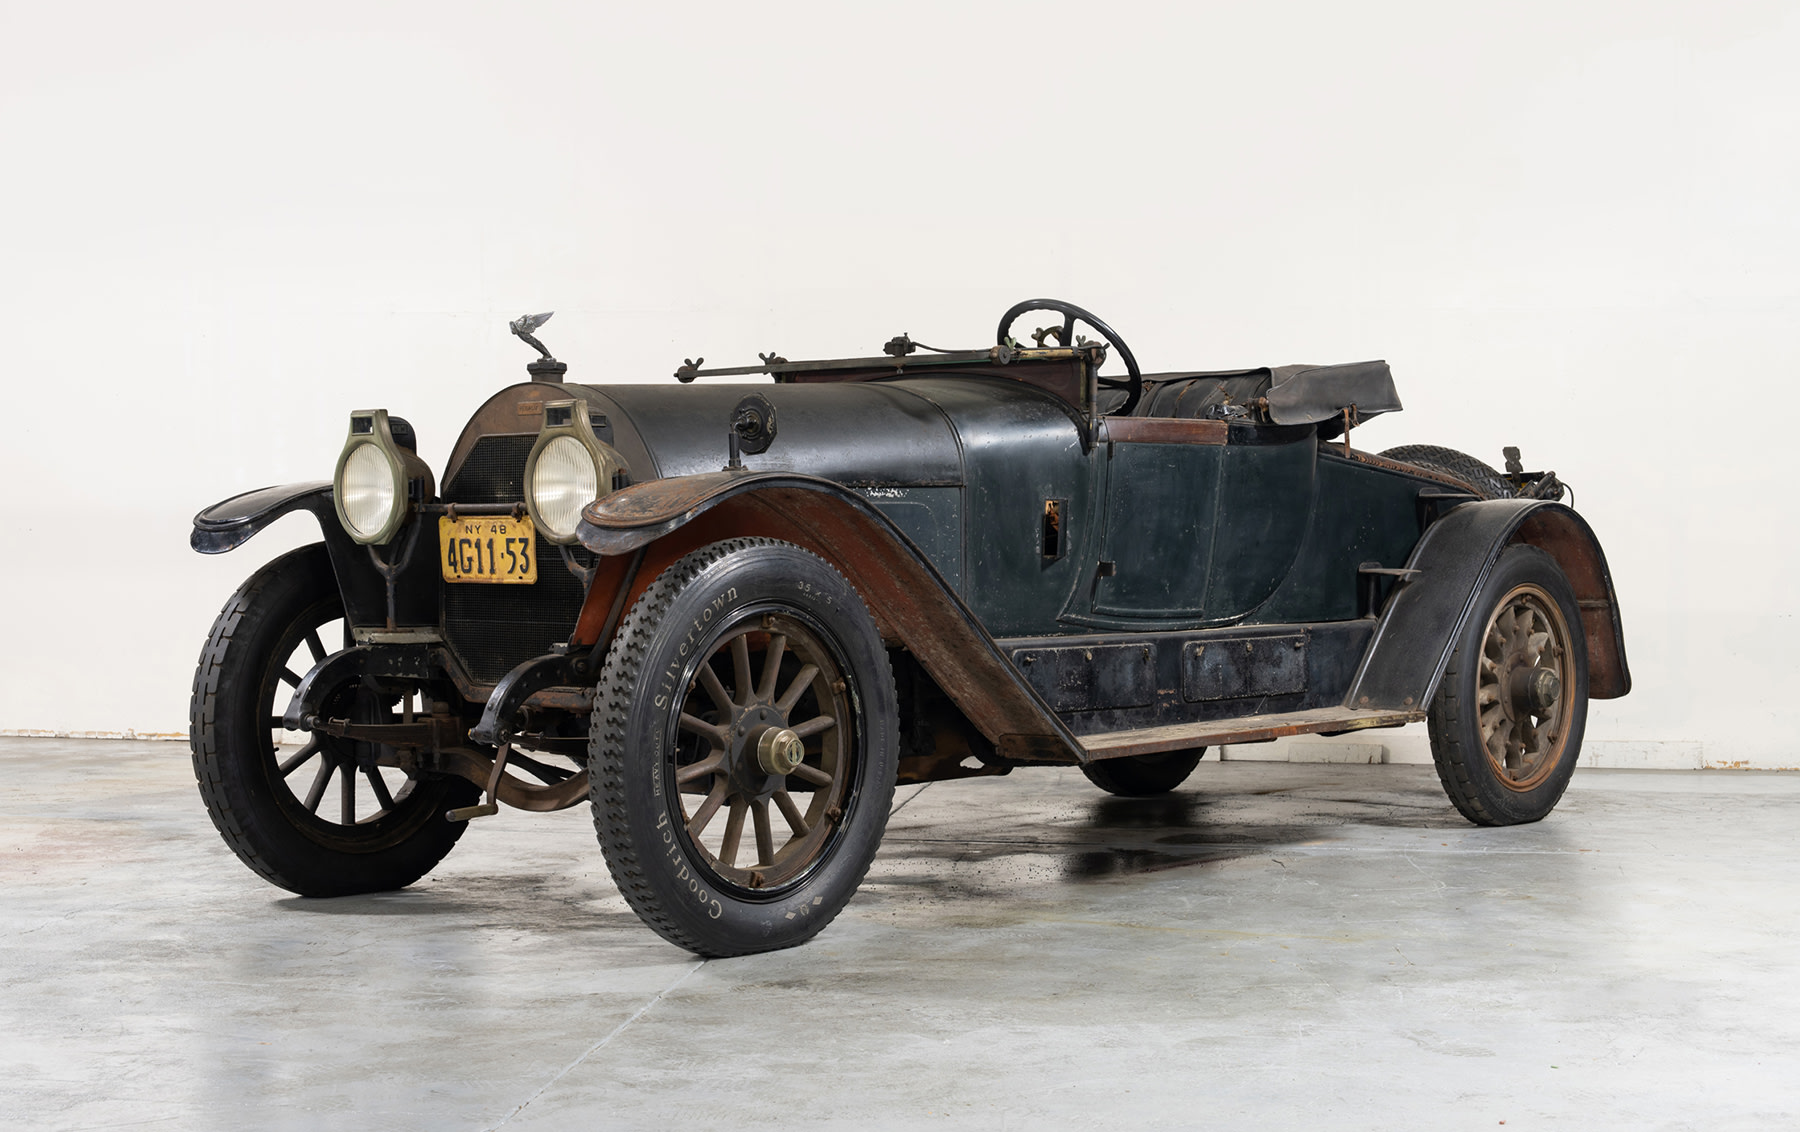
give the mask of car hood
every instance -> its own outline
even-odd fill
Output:
[[[609,415],[616,445],[638,480],[717,472],[728,462],[728,439],[737,406],[746,396],[761,395],[775,408],[775,437],[766,452],[742,455],[743,466],[756,471],[800,472],[855,486],[961,484],[963,472],[956,430],[939,406],[897,383],[859,383],[829,385],[579,386],[592,409]]]

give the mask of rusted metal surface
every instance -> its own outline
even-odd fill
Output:
[[[613,585],[613,599],[598,634],[589,642],[580,634],[580,620],[571,642],[573,647],[589,647],[589,653],[585,658],[577,659],[575,666],[578,675],[592,675],[603,661],[624,615],[641,573],[642,564],[645,558],[645,548],[640,548],[624,563],[622,576]],[[611,564],[613,559],[602,559],[590,573],[588,592],[593,590],[592,581],[599,573],[601,566]]]
[[[584,513],[583,542],[594,550],[608,545],[615,514],[608,505],[622,496],[634,497],[622,516],[627,530],[665,532],[663,537],[649,547],[639,583],[643,585],[688,551],[718,539],[756,535],[792,542],[824,557],[849,578],[868,604],[885,640],[905,645],[988,740],[1037,753],[1036,761],[1081,762],[1074,737],[1021,678],[978,621],[909,544],[894,532],[889,521],[865,501],[832,482],[790,474],[688,476],[689,484],[666,481],[638,485],[590,505]],[[616,595],[596,580],[582,617],[583,624],[599,624]]]
[[[586,599],[571,638],[573,645],[590,647],[600,640],[609,623],[616,627],[616,620],[612,616],[614,609],[628,610],[637,593],[648,585],[649,579],[641,579],[641,569],[635,570],[632,555],[602,557],[596,566],[596,571],[589,585]]]
[[[1304,712],[1256,716],[1089,735],[1081,740],[1091,760],[1163,752],[1230,743],[1250,743],[1309,733],[1335,733],[1379,727],[1397,726],[1425,719],[1424,711],[1359,712],[1348,708],[1327,708]]]
[[[1099,437],[1100,442],[1223,445],[1227,443],[1229,427],[1226,421],[1216,420],[1110,416],[1103,420]]]
[[[930,372],[910,375],[920,377],[956,377],[983,378],[1010,381],[1040,389],[1085,412],[1090,408],[1087,395],[1089,381],[1087,364],[1083,359],[1058,363],[1042,363],[1030,366],[996,367],[990,366],[959,369],[954,374]],[[871,370],[852,374],[799,374],[790,379],[799,384],[886,380],[894,377],[895,373]]]
[[[569,808],[588,799],[589,791],[589,774],[584,768],[560,783],[544,785],[527,782],[508,774],[501,774],[494,790],[498,801],[514,808],[535,812],[550,812]],[[494,771],[494,760],[470,748],[451,748],[438,751],[435,758],[440,770],[451,773],[485,787]]]
[[[377,744],[402,753],[386,762],[411,770],[424,767],[456,775],[487,788],[496,768],[495,759],[467,746],[462,719],[447,713],[439,713],[405,722],[385,723],[359,723],[341,719],[319,720],[314,726],[315,733]],[[536,784],[502,773],[493,787],[499,801],[519,809],[546,812],[570,807],[587,798],[588,777],[586,770],[570,771],[568,777],[557,783]],[[542,766],[527,757],[519,762]]]
[[[460,517],[471,516],[509,516],[515,519],[523,518],[528,511],[523,501],[508,503],[438,503],[418,505],[415,509],[422,515],[444,515],[454,522]]]
[[[685,517],[689,518],[723,490],[752,472],[721,472],[656,480],[626,487],[588,505],[583,512],[584,521],[604,531],[620,531],[654,527]],[[600,554],[624,553],[608,543],[598,545],[584,531],[583,544]]]
[[[1480,494],[1467,482],[1436,469],[1402,462],[1346,446],[1331,453],[1359,463],[1434,481],[1480,498]]]
[[[997,762],[982,762],[963,737],[953,732],[940,733],[933,751],[925,754],[904,756],[899,760],[896,784],[902,785],[976,777],[1006,775],[1013,769],[1009,764]]]
[[[1554,558],[1576,594],[1587,644],[1589,697],[1596,699],[1620,698],[1630,692],[1631,682],[1623,639],[1621,617],[1604,552],[1583,519],[1564,506],[1552,505],[1535,509],[1516,530],[1514,540],[1542,548]]]
[[[455,444],[445,465],[441,483],[451,483],[479,440],[494,435],[536,435],[541,429],[545,402],[580,397],[585,392],[578,387],[555,383],[533,382],[510,386],[493,395],[471,417]]]

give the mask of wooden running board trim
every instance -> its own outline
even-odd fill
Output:
[[[1079,737],[1090,761],[1135,755],[1153,754],[1202,746],[1263,741],[1293,735],[1402,725],[1425,719],[1425,711],[1361,711],[1340,706],[1300,712],[1251,716],[1132,730],[1097,733]]]

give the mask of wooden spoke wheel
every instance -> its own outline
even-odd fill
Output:
[[[683,748],[671,767],[683,828],[710,869],[725,883],[749,890],[774,889],[798,879],[820,858],[841,820],[845,793],[851,777],[852,709],[845,679],[832,652],[807,625],[788,614],[767,613],[730,627],[699,667],[678,715],[679,729],[699,741]]]
[[[1555,808],[1574,770],[1584,729],[1587,700],[1586,644],[1573,591],[1553,558],[1535,547],[1515,544],[1502,554],[1483,586],[1430,707],[1427,721],[1440,780],[1454,805],[1469,820],[1488,826],[1538,821]]]
[[[1525,793],[1539,786],[1561,763],[1572,684],[1567,677],[1569,631],[1556,600],[1537,584],[1524,584],[1506,594],[1488,620],[1478,661],[1476,701],[1483,747],[1496,780],[1507,789]]]
[[[887,820],[897,764],[897,704],[886,650],[860,596],[827,562],[795,546],[765,539],[737,539],[706,546],[671,566],[645,591],[619,629],[596,692],[590,750],[596,831],[619,889],[647,924],[671,941],[702,955],[731,955],[791,946],[815,935],[847,904],[870,864]]]

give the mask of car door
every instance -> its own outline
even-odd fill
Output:
[[[1295,561],[1308,526],[1315,495],[1316,441],[1312,430],[1230,426],[1218,421],[1150,419],[1111,423],[1105,454],[1105,529],[1090,609],[1099,618],[1176,623],[1221,622],[1245,617],[1273,593]]]
[[[1186,621],[1201,618],[1207,589],[1222,461],[1224,427],[1178,429],[1172,426],[1211,425],[1216,422],[1180,421],[1145,421],[1115,418],[1109,422],[1109,438],[1105,448],[1105,529],[1091,606],[1093,614],[1109,618]],[[1155,430],[1144,425],[1167,425]]]

